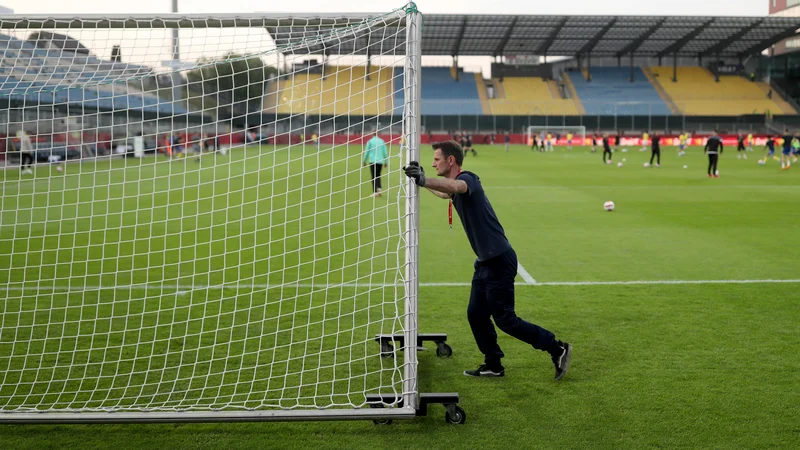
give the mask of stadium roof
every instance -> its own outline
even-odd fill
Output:
[[[423,14],[422,55],[504,56],[509,55],[532,55],[571,56],[590,53],[597,56],[621,56],[633,53],[638,56],[694,56],[702,55],[743,56],[757,53],[794,34],[800,29],[800,17],[616,16],[491,15]],[[218,14],[213,16],[196,14],[177,14],[157,16],[129,15],[116,16],[92,15],[69,19],[46,16],[0,16],[0,28],[24,29],[95,28],[215,28],[225,26],[265,27],[282,51],[303,54],[366,54],[369,48],[376,54],[386,53],[387,48],[398,54],[404,51],[405,34],[397,14],[292,15],[264,14]],[[382,17],[384,26],[358,26],[367,17]],[[331,32],[353,25],[357,32],[348,34]]]
[[[504,56],[509,55],[534,55],[571,56],[590,53],[597,56],[621,56],[633,53],[638,56],[694,56],[703,55],[742,56],[760,52],[772,45],[795,34],[800,27],[800,17],[623,16],[474,15],[440,14],[423,15],[422,55]],[[385,50],[387,39],[397,41],[388,44],[401,53],[404,33],[388,33],[380,29],[372,30],[370,38],[342,39],[336,46],[293,48],[292,44],[298,42],[301,34],[304,39],[309,37],[309,29],[300,30],[271,23],[266,28],[280,46],[288,46],[296,53],[365,54],[367,48],[375,48],[378,41]]]

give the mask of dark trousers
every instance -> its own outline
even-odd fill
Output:
[[[485,261],[476,261],[469,303],[467,311],[469,323],[479,349],[485,355],[485,363],[491,367],[499,366],[504,355],[497,341],[497,335],[492,320],[504,332],[542,351],[550,351],[555,343],[555,336],[550,331],[525,321],[517,316],[514,309],[514,281],[518,267],[517,256],[512,248],[502,254]]]
[[[370,164],[370,173],[372,178],[373,192],[377,192],[377,190],[382,188],[381,185],[381,173],[383,165],[379,164],[372,163],[374,164]]]
[[[653,163],[654,158],[657,158],[657,164],[661,165],[660,164],[660,149],[653,149],[652,152],[650,162],[651,166]]]
[[[32,166],[34,162],[34,157],[32,152],[30,152],[24,151],[26,152],[21,152],[20,160],[20,164],[22,168],[26,168],[26,160],[28,166]]]
[[[609,150],[604,149],[603,154],[603,160],[605,163],[606,159],[606,153],[608,156],[608,160],[611,160],[612,158],[612,152]]]
[[[716,154],[708,154],[709,161],[708,170],[708,175],[712,175],[716,174],[717,168],[718,156],[720,155]]]

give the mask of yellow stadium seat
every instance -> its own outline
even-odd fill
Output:
[[[392,113],[393,68],[372,67],[369,81],[366,77],[366,68],[362,66],[327,66],[325,70],[325,78],[320,74],[297,73],[281,81],[281,89],[277,96],[277,112],[283,114],[306,114],[310,115],[325,114],[362,115],[367,116]]]
[[[503,86],[505,93],[505,99],[489,99],[491,113],[495,115],[579,115],[578,111],[572,99],[564,99],[555,97],[545,79],[533,77],[506,77],[503,82]]]
[[[680,111],[687,115],[713,115],[736,116],[746,114],[780,113],[781,109],[777,103],[768,98],[761,84],[749,81],[739,76],[724,75],[720,77],[720,81],[716,82],[712,73],[703,67],[677,67],[677,82],[672,81],[673,67],[650,67],[650,71],[658,82]]]

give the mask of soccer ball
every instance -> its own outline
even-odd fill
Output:
[[[759,161],[758,159],[758,164],[760,165],[764,165],[765,163],[766,162],[762,159],[760,159]]]
[[[56,170],[59,172],[62,172],[63,170],[62,166],[58,165],[60,166],[57,166]]]
[[[650,167],[650,164],[646,162],[644,164],[645,169],[646,168]]]
[[[721,173],[717,170],[715,173],[715,175],[719,175]]]
[[[627,161],[625,157],[624,159],[623,157],[622,162],[626,162]]]
[[[629,151],[627,150],[629,149],[626,148],[622,149],[623,154],[624,153]]]
[[[620,162],[616,165],[620,168],[623,167],[623,163],[621,162]]]
[[[615,205],[613,201],[606,201],[604,204],[604,210],[610,212],[614,210],[615,209]]]
[[[686,169],[688,168],[688,165],[684,165],[683,168]]]

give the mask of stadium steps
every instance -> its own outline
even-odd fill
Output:
[[[557,83],[553,80],[551,79],[546,82],[551,94],[552,98],[556,100],[562,100],[563,98],[560,93]]]
[[[491,115],[491,107],[486,90],[486,85],[483,76],[481,72],[475,73],[475,78],[479,97],[483,114]]]
[[[650,71],[649,67],[642,67],[643,72],[647,78],[654,87],[661,98],[673,114],[678,115],[680,114],[680,111],[671,98],[664,89],[660,82],[659,77],[654,75],[652,71]]]
[[[267,83],[267,92],[263,101],[262,107],[264,112],[271,113],[277,113],[278,99],[284,83],[280,79],[276,79]]]
[[[586,110],[580,99],[570,78],[570,76],[566,71],[563,74],[565,84],[570,93],[571,98],[577,110],[580,115],[586,115]]]
[[[758,87],[764,92],[765,96],[768,95],[769,91],[772,90],[772,101],[779,107],[782,114],[787,115],[795,115],[799,112],[794,108],[782,97],[780,93],[770,87],[770,85],[764,82],[757,82]]]
[[[505,99],[506,97],[505,89],[502,82],[497,78],[496,78],[491,79],[493,80],[495,87],[496,94],[496,98],[501,99]]]

